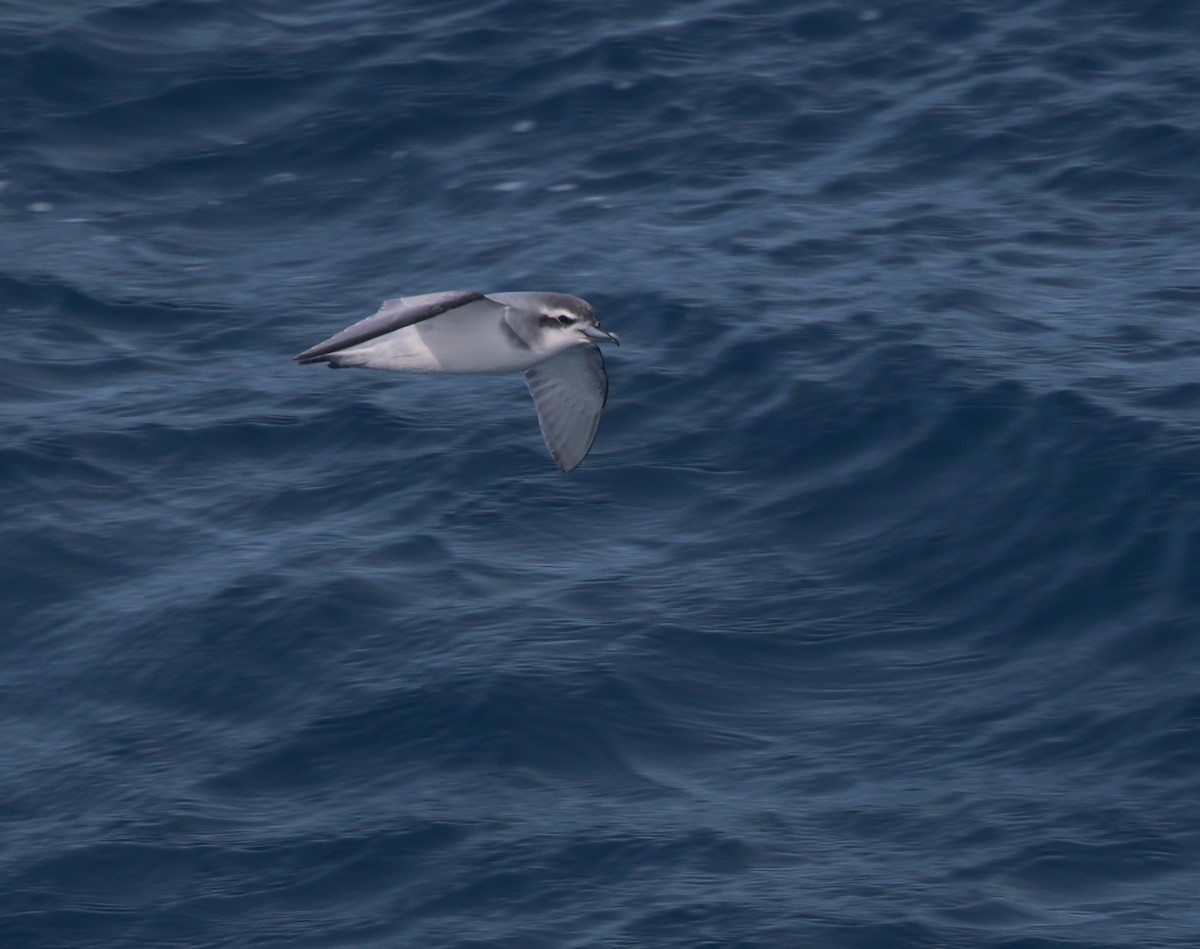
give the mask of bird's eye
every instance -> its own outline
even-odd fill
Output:
[[[572,317],[565,315],[560,315],[556,317],[557,322],[561,325],[567,325],[573,322]]]

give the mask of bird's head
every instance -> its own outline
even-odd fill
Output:
[[[579,298],[563,294],[542,294],[536,309],[540,331],[545,344],[555,350],[586,342],[609,342],[619,345],[620,341],[616,334],[602,328],[596,319],[591,305]]]
[[[504,319],[510,328],[526,345],[548,356],[573,346],[587,343],[610,342],[619,345],[620,341],[616,334],[603,329],[595,318],[593,308],[584,300],[567,294],[529,291],[487,294],[489,299],[507,307]]]

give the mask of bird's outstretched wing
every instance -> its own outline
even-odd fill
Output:
[[[573,470],[583,461],[593,443],[607,398],[608,384],[603,358],[598,347],[590,344],[575,345],[526,371],[524,375],[535,405],[543,438],[559,468],[565,472]]]
[[[318,362],[333,352],[367,341],[398,329],[416,324],[483,298],[483,294],[472,291],[446,291],[430,294],[386,300],[376,313],[354,324],[321,343],[306,350],[295,357],[297,361],[304,364]]]

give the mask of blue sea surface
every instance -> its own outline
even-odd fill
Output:
[[[1200,4],[1161,0],[640,0],[320,0],[7,0],[0,12],[0,605],[0,947],[507,947],[1139,949],[1200,946]],[[562,291],[586,298],[625,345],[606,349],[611,396],[591,456],[569,476],[554,468],[521,377],[430,377],[298,367],[290,357],[398,296],[457,289]]]

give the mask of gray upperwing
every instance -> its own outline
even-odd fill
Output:
[[[413,325],[478,300],[484,299],[484,294],[472,291],[447,291],[436,293],[386,300],[376,313],[350,326],[321,343],[306,350],[295,357],[298,362],[306,364],[320,361],[331,353],[365,342],[401,328]]]
[[[602,355],[598,347],[591,343],[573,346],[524,372],[526,382],[535,404],[543,437],[555,461],[563,472],[571,471],[581,463],[593,443],[607,397],[608,383]]]

